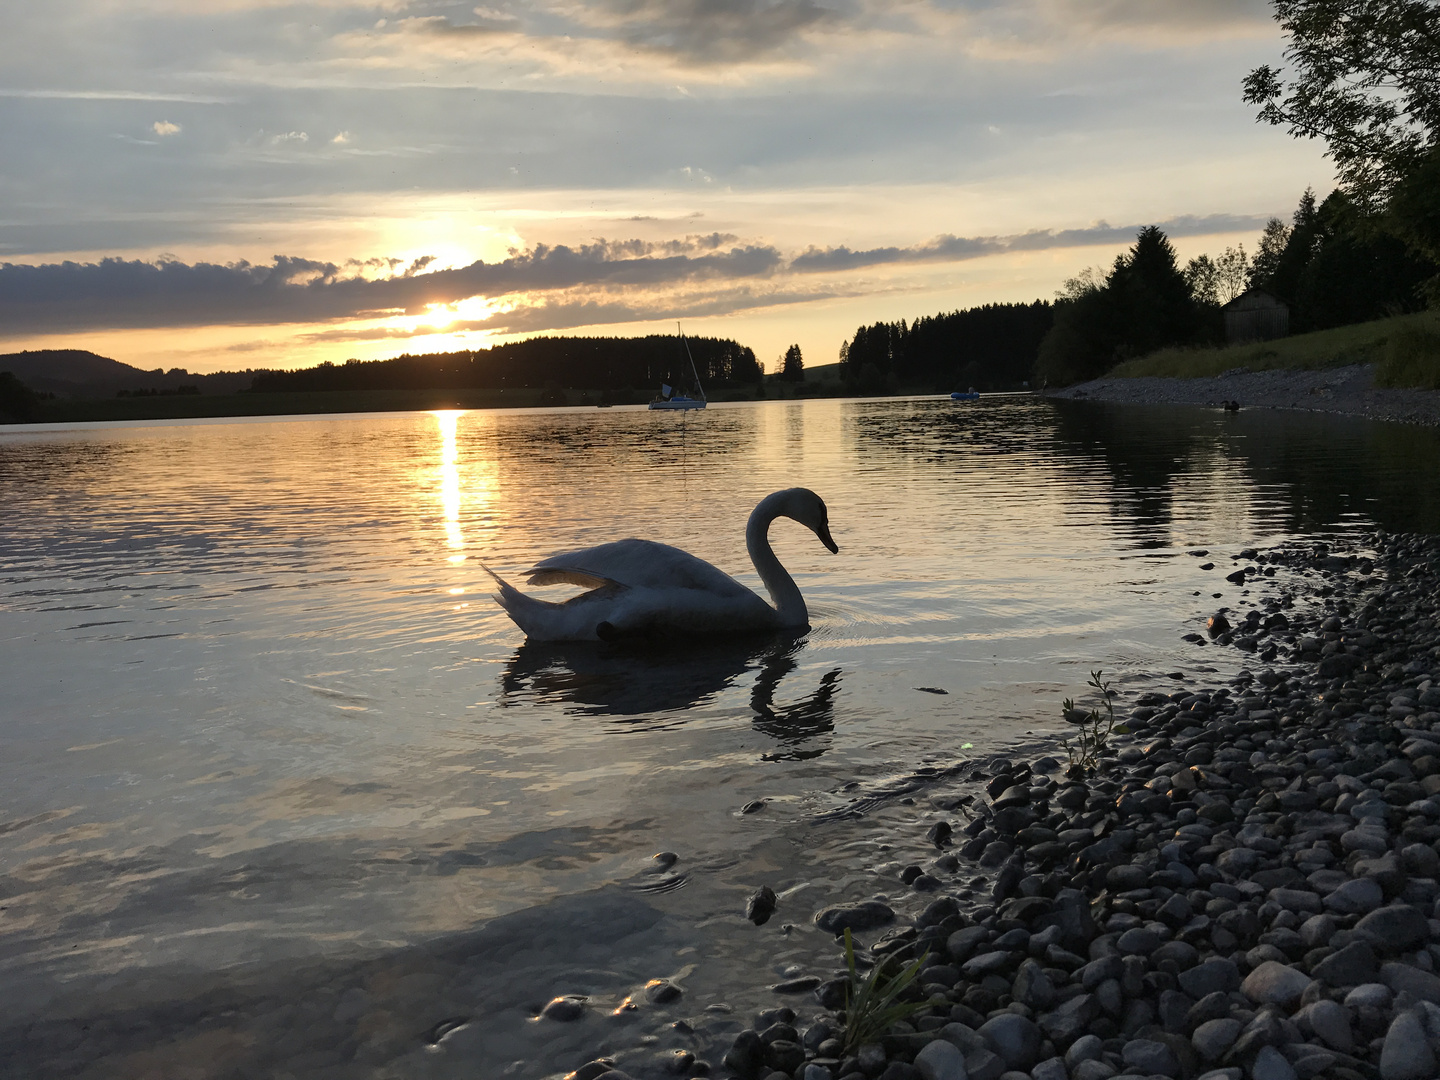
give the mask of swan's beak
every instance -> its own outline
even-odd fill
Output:
[[[817,532],[818,537],[827,549],[832,553],[838,553],[838,547],[832,538],[828,528],[828,524],[822,524],[820,528]]]

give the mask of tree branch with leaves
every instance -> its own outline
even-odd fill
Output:
[[[1440,4],[1429,0],[1274,0],[1275,17],[1289,38],[1284,55],[1293,72],[1289,82],[1270,64],[1254,69],[1243,82],[1244,101],[1259,107],[1258,120],[1287,128],[1292,136],[1324,139],[1345,190],[1361,204],[1373,207],[1382,204],[1396,185],[1416,170],[1440,137]]]

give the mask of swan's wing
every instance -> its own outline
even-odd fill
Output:
[[[611,579],[587,573],[575,568],[567,568],[541,569],[537,567],[528,573],[527,584],[538,586],[558,584],[572,584],[587,589],[596,589],[610,587],[623,587]]]
[[[592,588],[607,586],[652,589],[693,589],[723,597],[754,596],[751,590],[709,563],[672,546],[639,539],[626,539],[590,548],[559,553],[539,562],[530,572],[531,584],[570,583]]]

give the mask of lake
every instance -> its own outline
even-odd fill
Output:
[[[927,856],[926,825],[947,818],[943,769],[960,760],[1059,752],[1061,699],[1082,696],[1091,670],[1137,688],[1176,673],[1221,681],[1255,658],[1181,640],[1218,607],[1252,599],[1224,580],[1238,551],[1307,536],[1361,545],[1370,530],[1440,530],[1437,432],[1326,416],[1113,406],[997,396],[968,404],[933,398],[721,404],[689,417],[627,408],[383,414],[0,429],[0,738],[0,1054],[32,1077],[188,1068],[219,1077],[230,1064],[293,1076],[545,1077],[570,1070],[602,1049],[708,1055],[757,1008],[785,1001],[766,984],[835,967],[835,948],[810,917],[834,899],[903,894],[896,869]],[[679,644],[664,648],[531,645],[491,599],[486,566],[513,581],[546,554],[634,535],[679,545],[759,589],[744,548],[745,517],[765,493],[801,484],[826,499],[838,555],[783,518],[770,535],[810,604],[812,631],[797,641]],[[761,928],[744,920],[745,897],[763,883],[782,895],[776,918]],[[585,1015],[569,1024],[533,1017],[559,994],[586,995]],[[672,979],[684,997],[652,1005],[643,990],[649,979]]]

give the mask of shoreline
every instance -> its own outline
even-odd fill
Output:
[[[775,985],[778,1004],[722,1044],[685,1050],[620,1052],[577,1068],[571,1080],[637,1080],[666,1074],[765,1080],[1420,1080],[1440,1074],[1440,639],[1435,620],[1440,589],[1440,537],[1375,534],[1366,550],[1342,554],[1314,541],[1233,556],[1242,587],[1252,577],[1268,586],[1247,612],[1221,608],[1205,634],[1186,634],[1196,647],[1236,648],[1255,660],[1221,686],[1192,680],[1122,695],[1129,732],[1109,744],[1095,770],[1079,777],[1057,760],[965,762],[948,771],[984,787],[985,796],[949,802],[959,813],[922,815],[936,840],[929,866],[911,865],[871,899],[825,907],[813,919],[827,933],[852,929],[861,965],[921,962],[919,977],[900,997],[922,1007],[875,1042],[848,1046],[844,1040],[845,969]]]
[[[1440,426],[1440,390],[1375,388],[1373,365],[1356,365],[1322,370],[1279,369],[1258,371],[1237,370],[1218,376],[1189,379],[1150,377],[1128,378],[1105,377],[1046,393],[1051,399],[1100,401],[1110,403],[1192,405],[1220,407],[1223,401],[1238,401],[1242,409],[1266,408],[1328,413],[1390,422]]]

